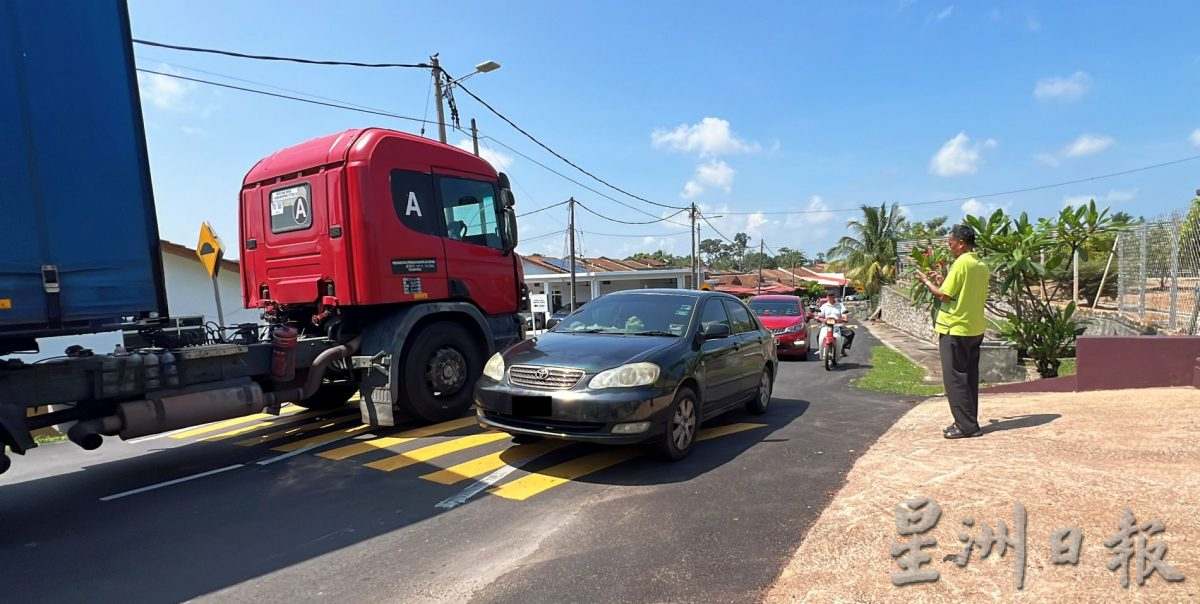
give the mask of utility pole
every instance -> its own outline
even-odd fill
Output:
[[[447,137],[443,104],[442,72],[440,66],[438,54],[434,54],[431,59],[433,83],[435,91],[439,131],[439,139],[441,143],[447,143]]]
[[[1072,262],[1073,266],[1073,302],[1078,303],[1080,296],[1080,265],[1079,267],[1080,256],[1078,250],[1074,251]]]
[[[697,222],[696,207],[694,203],[690,206],[691,240],[691,284],[693,289],[699,289],[698,275],[699,275],[698,251],[697,244]]]
[[[763,261],[765,257],[765,241],[760,238],[760,253],[759,260],[758,283],[758,294],[761,295],[763,274]]]
[[[574,312],[576,308],[576,266],[575,227],[575,205],[577,202],[571,197],[568,202],[569,208],[569,228],[570,266],[570,283],[571,287],[570,298],[570,311]]]
[[[474,153],[477,157],[480,156],[478,135],[477,130],[476,121],[473,117],[471,120],[471,128]]]

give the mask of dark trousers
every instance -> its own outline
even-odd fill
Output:
[[[944,386],[955,423],[962,432],[969,434],[980,430],[978,423],[979,370],[980,352],[983,336],[961,336],[939,335],[939,347]]]

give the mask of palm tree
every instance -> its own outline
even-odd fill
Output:
[[[862,205],[862,218],[848,221],[847,226],[851,234],[843,236],[830,251],[830,260],[839,268],[844,270],[847,278],[861,283],[869,296],[878,294],[883,285],[894,281],[898,258],[896,235],[904,220],[897,203],[893,203],[889,209],[885,203],[877,207]]]

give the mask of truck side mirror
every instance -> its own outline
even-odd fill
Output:
[[[504,250],[505,255],[512,253],[518,245],[518,229],[515,211],[510,206],[504,210],[505,243]]]

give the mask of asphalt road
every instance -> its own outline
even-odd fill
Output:
[[[195,599],[226,602],[326,601],[413,602],[745,602],[763,594],[843,480],[854,460],[910,406],[898,398],[861,392],[848,383],[863,372],[874,339],[861,328],[854,352],[838,370],[826,373],[816,361],[784,363],[767,416],[733,413],[705,425],[709,436],[688,459],[670,465],[642,455],[642,449],[571,445],[548,451],[490,436],[467,421],[414,431],[415,425],[370,432],[358,426],[352,407],[329,417],[304,414],[229,423],[134,443],[110,442],[90,453],[66,443],[45,446],[20,459],[0,480],[0,566],[5,602],[171,602]]]

